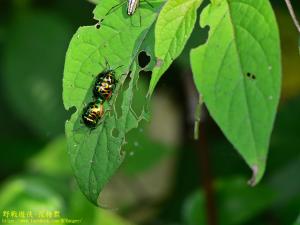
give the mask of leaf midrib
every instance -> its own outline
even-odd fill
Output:
[[[144,33],[143,37],[141,38],[137,48],[135,49],[137,50],[133,56],[132,56],[130,64],[129,63],[129,68],[131,68],[135,60],[135,59],[140,51],[141,47],[148,35],[151,29],[157,20],[160,10],[158,10],[154,19],[153,20],[152,24],[149,27]],[[96,178],[93,165],[92,163],[89,170],[89,179],[90,181],[92,173],[94,173],[94,175]],[[98,139],[97,137],[96,145],[94,146],[98,146],[100,138],[99,137],[99,136],[102,131],[103,127],[102,126],[101,132],[98,132],[97,135]],[[94,150],[92,161],[94,161],[94,158],[96,154],[97,148],[93,148]],[[91,195],[91,183],[89,182],[89,188],[90,196],[91,196],[94,194]],[[129,115],[130,110],[129,110],[126,115],[126,120],[125,120],[126,122]],[[128,75],[128,74],[125,76],[124,76],[122,84],[123,85],[125,80]],[[97,191],[99,196],[100,193],[98,189]],[[136,73],[138,69],[136,68],[135,74]],[[131,104],[132,102],[132,97],[130,103]],[[121,145],[119,149],[123,146]],[[106,169],[107,171],[108,167],[106,167]],[[97,200],[96,198],[96,202],[97,204]],[[108,147],[107,148],[108,150]]]
[[[249,98],[247,94],[246,87],[246,85],[244,77],[242,77],[243,83],[244,97],[245,99],[249,123],[250,128],[251,132],[251,137],[253,142],[256,159],[255,159],[257,164],[259,164],[258,156],[258,152],[255,135],[254,134],[254,130],[252,122],[252,117],[250,112],[250,108],[248,98]],[[235,29],[234,22],[231,11],[230,2],[227,0],[228,10],[229,13],[228,13],[231,25],[232,26],[233,38],[236,41],[233,41],[233,44],[237,54],[238,62],[241,75],[243,75],[243,67],[240,56],[240,52],[236,42],[237,38],[236,30]],[[260,166],[258,165],[257,165],[258,167]]]

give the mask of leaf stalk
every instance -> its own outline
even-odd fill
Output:
[[[286,4],[292,19],[297,29],[298,33],[300,33],[300,24],[298,20],[297,19],[295,12],[291,3],[290,0],[285,0]]]

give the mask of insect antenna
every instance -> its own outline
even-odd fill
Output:
[[[154,8],[154,6],[147,0],[141,0],[141,3],[143,1],[147,3],[150,7]]]
[[[125,65],[121,65],[116,67],[112,70],[116,70],[124,66]]]
[[[115,11],[125,3],[127,1],[123,0],[125,1],[121,2],[118,4],[112,7],[106,14],[106,16],[107,16]]]

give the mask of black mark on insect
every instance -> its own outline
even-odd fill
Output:
[[[138,63],[141,68],[145,68],[150,62],[151,61],[151,57],[148,55],[147,54],[145,51],[141,51],[138,56]]]
[[[256,80],[256,76],[255,75],[250,73],[251,72],[247,72],[246,75],[249,79]]]
[[[100,23],[98,23],[95,25],[96,29],[99,29],[101,27]]]

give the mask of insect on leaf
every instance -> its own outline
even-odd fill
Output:
[[[210,113],[226,136],[246,161],[253,171],[253,177],[250,182],[253,186],[262,178],[265,168],[270,136],[272,130],[280,95],[281,77],[281,62],[278,29],[271,6],[268,0],[215,0],[202,11],[200,22],[202,27],[209,25],[209,36],[206,44],[191,51],[191,62],[195,83]]]
[[[103,0],[94,11],[95,19],[101,22],[96,26],[89,26],[81,27],[72,38],[66,57],[63,84],[63,97],[65,108],[75,107],[76,111],[66,123],[65,128],[68,146],[68,151],[75,176],[81,190],[91,202],[97,205],[101,205],[98,199],[102,189],[119,167],[125,157],[121,150],[125,140],[125,134],[133,128],[137,127],[140,120],[149,117],[144,107],[140,112],[134,112],[131,106],[134,102],[134,94],[137,87],[138,76],[141,69],[137,63],[137,56],[142,51],[146,51],[151,58],[154,54],[151,46],[154,46],[154,31],[153,24],[164,1],[153,1],[152,8],[146,4],[140,5],[139,9],[141,17],[141,23],[137,26],[132,25],[132,17],[126,16],[126,6],[117,7],[112,11],[113,7],[119,4],[120,0]],[[117,86],[110,101],[105,103],[105,113],[101,123],[93,131],[81,124],[81,117],[84,106],[93,100],[92,89],[97,75],[106,69],[106,60],[112,69],[119,67],[116,71]],[[133,17],[140,16],[136,13]],[[147,69],[151,70],[151,64]]]

